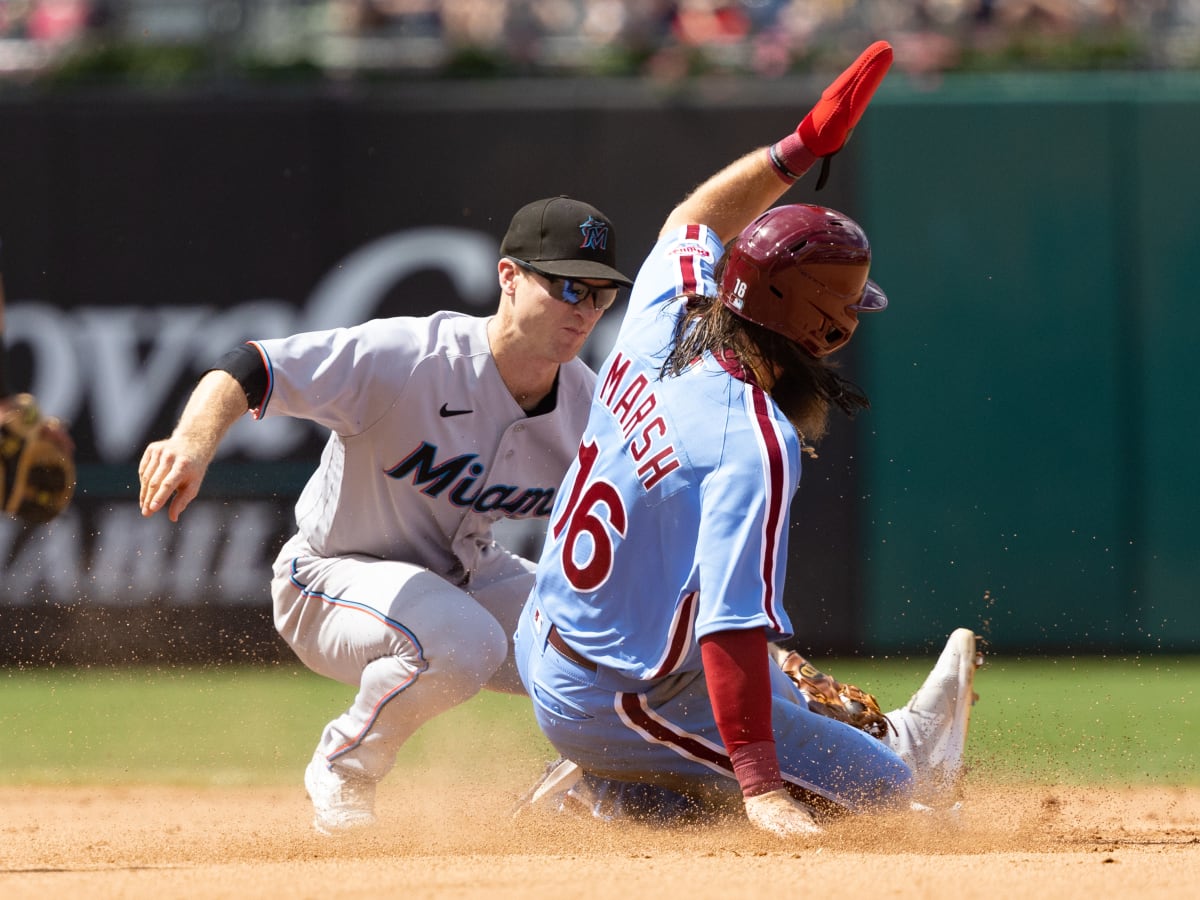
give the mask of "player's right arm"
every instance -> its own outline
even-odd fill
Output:
[[[168,438],[148,444],[139,466],[141,515],[150,517],[171,500],[168,510],[169,519],[174,522],[197,495],[204,477],[221,441],[232,426],[250,408],[244,388],[230,373],[220,369],[214,369],[205,374],[194,389],[173,432]]]
[[[711,176],[697,188],[669,214],[660,232],[661,237],[687,224],[702,224],[708,226],[724,243],[735,237],[758,216],[772,206],[791,187],[791,183],[779,179],[763,147],[745,155]]]
[[[811,809],[790,795],[783,779],[778,759],[771,715],[772,699],[766,633],[760,628],[714,632],[701,638],[700,644],[709,696],[718,728],[743,794],[744,805],[748,818],[757,827],[783,837],[803,836],[821,832]]]

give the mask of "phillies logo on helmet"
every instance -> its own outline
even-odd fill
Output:
[[[590,215],[589,218],[579,226],[583,239],[579,249],[590,249],[603,250],[607,249],[609,230],[608,224]]]

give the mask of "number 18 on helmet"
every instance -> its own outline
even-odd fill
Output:
[[[872,254],[866,235],[856,222],[834,210],[804,203],[771,208],[748,226],[729,247],[718,291],[721,301],[735,314],[785,336],[815,357],[827,356],[847,344],[858,325],[858,313],[880,311],[887,307],[887,297],[868,276]]]

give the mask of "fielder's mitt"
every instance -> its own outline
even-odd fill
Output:
[[[33,395],[23,393],[0,400],[0,488],[3,492],[0,499],[4,512],[29,524],[40,524],[50,521],[68,505],[73,495],[76,481],[74,445],[61,422],[55,418],[42,416]]]
[[[843,721],[879,739],[883,739],[889,729],[893,727],[881,710],[874,696],[853,685],[841,683],[818,670],[798,653],[773,646],[772,651],[775,660],[797,686],[807,701],[810,711]]]

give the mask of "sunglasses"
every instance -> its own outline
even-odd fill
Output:
[[[556,299],[572,305],[577,305],[590,297],[595,310],[604,311],[614,305],[620,287],[597,287],[576,279],[560,277],[541,270],[525,261],[509,257],[516,265],[545,279],[548,283],[548,293]]]

